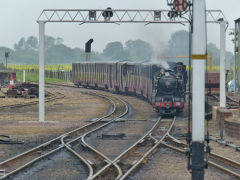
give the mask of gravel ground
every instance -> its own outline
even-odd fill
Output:
[[[186,157],[181,154],[175,152],[168,149],[163,148],[159,148],[157,152],[149,159],[148,160],[146,165],[142,165],[142,166],[138,171],[138,172],[133,175],[129,177],[129,179],[134,180],[143,180],[147,179],[152,180],[182,180],[191,179],[191,174],[187,169],[187,161]],[[224,174],[218,170],[214,168],[209,167],[209,169],[205,170],[205,179],[210,180],[230,180],[234,178]]]
[[[191,173],[187,169],[187,160],[185,156],[168,149],[162,147],[157,149],[159,150],[148,159],[147,164],[143,164],[140,169],[128,178],[130,179],[135,180],[141,180],[148,179],[153,180],[166,179],[173,180],[178,179],[180,180],[191,179]],[[210,145],[213,153],[217,153],[224,156],[234,160],[240,162],[240,152],[235,151],[235,150],[215,142],[211,142]],[[205,179],[214,180],[219,180],[217,179],[226,180],[234,179],[235,178],[223,173],[217,169],[212,167],[207,168],[205,171]],[[175,125],[175,129],[174,133],[180,133],[185,134],[187,131],[187,119],[178,117]],[[216,122],[210,120],[209,127],[210,134],[217,136],[220,133],[216,129]],[[225,140],[232,142],[237,145],[240,145],[240,140],[236,139],[225,136]],[[182,115],[187,116],[187,105]],[[185,143],[185,138],[181,138],[182,139]]]
[[[1,112],[0,123],[0,130],[1,134],[11,135],[14,140],[26,141],[24,145],[0,145],[0,160],[5,159],[36,145],[46,141],[67,130],[73,129],[74,127],[86,124],[88,119],[96,118],[96,112],[99,117],[106,112],[109,107],[108,103],[101,99],[81,93],[89,90],[84,89],[69,88],[49,88],[49,91],[58,91],[65,94],[66,98],[55,102],[47,103],[46,114],[46,120],[52,122],[44,123],[28,123],[28,121],[38,120],[38,106],[27,107],[10,111],[5,111]],[[124,140],[109,140],[105,145],[104,140],[99,138],[93,139],[94,145],[97,143],[100,150],[113,158],[118,153],[126,147],[118,148],[125,144],[126,139],[132,141],[140,136],[151,126],[153,118],[156,118],[156,113],[149,104],[137,98],[128,96],[120,96],[125,100],[135,109],[129,117],[130,121],[123,124],[119,124],[116,128],[110,128],[102,133],[109,134],[117,134],[124,131],[130,135]],[[187,171],[186,158],[182,155],[164,148],[159,148],[157,152],[148,160],[146,164],[141,167],[138,172],[133,175],[129,179],[190,179],[192,175]],[[86,170],[73,156],[65,151],[50,157],[48,160],[41,163],[26,173],[22,173],[19,179],[85,179],[87,175],[85,174]],[[224,147],[215,143],[210,143],[214,152],[225,153],[227,157],[236,157],[238,161],[239,154],[230,148]],[[206,179],[233,179],[213,168],[209,168],[205,174]],[[179,117],[176,126],[178,132],[187,133],[187,121]],[[210,133],[214,132],[215,128],[215,123],[210,124]],[[183,115],[186,115],[187,110],[185,108]],[[232,142],[239,143],[234,138]],[[111,150],[109,153],[106,149]],[[116,152],[115,154],[111,152]]]
[[[63,149],[61,153],[57,153],[54,155],[50,157],[44,159],[40,161],[32,168],[29,169],[16,175],[9,178],[7,179],[22,180],[53,180],[75,180],[86,179],[88,175],[88,171],[86,167],[78,160],[77,161],[76,157],[69,152]]]
[[[12,145],[0,144],[0,161],[22,152],[28,149],[44,142],[62,133],[83,125],[87,123],[89,119],[101,116],[106,113],[109,108],[109,103],[101,98],[80,93],[86,91],[85,89],[69,88],[57,88],[53,89],[46,89],[51,92],[56,91],[63,93],[67,97],[46,104],[46,123],[41,123],[37,122],[38,116],[38,106],[36,105],[20,108],[1,111],[0,122],[0,134],[9,135],[15,141],[21,141],[25,142],[24,144]],[[21,99],[15,99],[17,102]],[[12,99],[10,99],[12,104]]]
[[[137,120],[136,121],[135,116],[128,116],[125,121],[118,122],[108,126],[108,127],[91,135],[90,137],[86,139],[88,143],[113,160],[115,158],[125,150],[133,144],[144,135],[147,131],[151,129],[152,125],[156,122],[157,117],[152,120]],[[125,137],[121,138],[102,138],[103,135],[118,135],[120,134],[123,133]],[[128,118],[132,118],[129,122]]]

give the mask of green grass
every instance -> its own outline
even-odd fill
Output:
[[[25,76],[26,78],[26,82],[39,82],[39,77],[38,73],[34,72],[26,72]],[[60,79],[50,78],[46,78],[45,76],[45,83],[57,83],[64,82],[64,81]],[[21,80],[19,81],[23,82],[23,72],[21,71],[17,71],[16,76],[17,80]]]

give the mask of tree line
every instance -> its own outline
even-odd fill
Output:
[[[154,51],[150,43],[147,42],[140,39],[135,40],[129,40],[124,43],[117,41],[107,43],[105,47],[102,52],[92,51],[91,56],[91,61],[110,61],[114,60],[119,61],[150,61],[158,56]],[[71,48],[64,44],[64,40],[61,38],[56,38],[49,36],[45,36],[45,64],[70,64],[74,62],[85,61],[85,50],[80,48]],[[37,37],[31,36],[27,38],[22,37],[18,42],[14,44],[14,48],[0,47],[0,62],[5,62],[5,58],[4,56],[5,52],[10,52],[10,55],[8,59],[8,63],[15,64],[38,64],[38,41]],[[189,56],[189,41],[188,39],[189,35],[187,31],[177,31],[171,35],[166,48],[161,54],[162,57],[167,56]],[[214,65],[219,65],[220,54],[219,50],[215,44],[209,43],[207,46],[209,52],[213,52],[213,57]],[[227,59],[233,60],[233,55],[231,52],[227,52]],[[172,59],[175,61],[186,61],[186,59]]]

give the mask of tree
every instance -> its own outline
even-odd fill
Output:
[[[46,61],[50,64],[65,64],[73,62],[74,58],[74,52],[72,48],[65,46],[67,45],[60,44],[58,45],[54,45],[46,50]]]
[[[181,30],[182,31],[178,31],[172,34],[170,40],[168,42],[168,49],[166,53],[165,54],[172,56],[188,56],[189,54],[189,33],[187,31]]]
[[[125,61],[130,60],[132,59],[128,50],[124,50],[117,52],[112,58],[112,60],[127,60]]]
[[[37,50],[38,48],[38,39],[35,37],[33,36],[32,36],[28,37],[28,38],[26,41],[24,37],[21,38],[18,43],[14,44],[14,49],[17,50]]]
[[[137,40],[130,40],[125,43],[126,45],[125,51],[126,50],[128,51],[130,56],[132,60],[151,60],[153,54],[153,50],[152,46],[148,43],[139,39]]]
[[[64,40],[62,38],[58,37],[57,39],[56,37],[55,44],[58,45],[63,44]]]
[[[45,36],[45,40],[44,45],[45,45],[45,49],[48,49],[54,46],[55,44],[55,38],[50,36]]]
[[[118,54],[124,50],[123,47],[122,43],[117,41],[109,43],[108,43],[103,51],[103,56],[109,59],[113,59],[114,55],[115,57],[117,53]]]
[[[32,36],[30,36],[27,40],[25,44],[25,49],[33,50],[37,50],[38,48],[38,39],[36,37]]]
[[[219,66],[220,64],[220,51],[214,43],[208,43],[207,46],[207,50],[209,54],[211,52],[213,55],[213,65]],[[233,61],[233,57],[234,57],[232,53],[228,51],[226,51],[226,60],[228,60]]]
[[[26,45],[26,42],[24,37],[22,37],[17,44],[14,44],[14,49],[17,50],[21,50],[25,49]]]

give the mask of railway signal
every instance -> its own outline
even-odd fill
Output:
[[[173,8],[178,12],[182,12],[187,10],[188,6],[188,4],[186,0],[174,0],[173,4]]]
[[[105,21],[109,21],[111,18],[112,16],[113,18],[113,12],[111,8],[109,7],[106,9],[107,10],[103,12],[102,15],[103,16]]]
[[[86,61],[90,61],[91,47],[92,42],[93,44],[93,39],[90,39],[90,40],[86,42],[85,46],[86,60]]]

